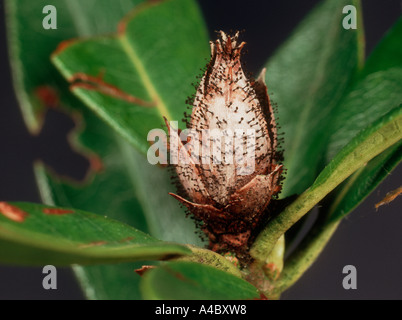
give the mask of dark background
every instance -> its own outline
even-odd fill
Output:
[[[377,213],[374,208],[374,204],[381,200],[387,192],[400,186],[402,174],[401,164],[370,197],[341,224],[335,235],[317,261],[301,280],[283,295],[283,299],[402,299],[402,232],[401,196],[388,206],[383,206]],[[84,177],[88,162],[69,148],[65,136],[73,127],[73,123],[62,115],[52,112],[47,115],[47,121],[41,133],[35,137],[30,136],[25,127],[16,101],[11,82],[6,45],[4,19],[4,7],[1,1],[0,8],[1,25],[0,30],[0,190],[0,199],[8,201],[27,201],[40,202],[32,169],[32,162],[39,158],[62,174],[66,174],[78,179]],[[207,22],[211,38],[215,38],[214,30],[228,30],[246,29],[243,37],[248,43],[247,48],[249,52],[246,56],[248,68],[256,73],[265,61],[286,38],[307,12],[319,1],[315,0],[293,1],[254,1],[200,0],[201,7]],[[65,268],[58,268],[58,289],[47,291],[43,289],[41,268],[33,268],[0,266],[0,299],[79,299],[83,297],[71,271]],[[370,52],[387,30],[401,14],[401,2],[397,0],[363,0],[363,12],[366,35],[366,52]],[[354,265],[357,269],[357,290],[345,290],[342,286],[342,270],[345,265]]]

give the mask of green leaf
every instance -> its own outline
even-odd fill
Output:
[[[189,249],[180,245],[163,242],[129,226],[111,219],[79,210],[58,208],[29,203],[12,203],[0,202],[0,262],[36,265],[52,264],[57,265],[86,264],[100,264],[126,262],[138,260],[161,259],[174,255],[182,255],[192,253]]]
[[[370,160],[396,143],[402,138],[402,104],[395,108],[379,119],[362,131],[343,148],[325,168],[316,179],[314,183],[308,191],[312,191],[320,187],[327,183],[331,185],[335,185],[343,181],[342,177],[348,176],[360,167],[364,165]]]
[[[385,71],[380,71],[370,74],[355,85],[351,91],[342,101],[338,109],[339,113],[333,119],[332,134],[328,145],[327,162],[334,157],[336,153],[364,128],[397,106],[402,102],[402,91],[400,88],[402,81],[402,68],[393,68]]]
[[[352,3],[360,13],[360,1],[337,0],[326,0],[321,3],[307,16],[289,39],[283,44],[266,65],[267,70],[266,79],[269,91],[273,93],[272,99],[278,108],[278,121],[284,136],[284,163],[287,173],[283,188],[282,197],[303,192],[314,180],[324,164],[323,154],[325,154],[328,133],[327,129],[332,120],[332,115],[352,80],[358,67],[363,61],[363,55],[362,26],[355,30],[345,30],[342,26],[342,21],[345,16],[342,12],[343,7]]]
[[[400,43],[400,39],[402,32],[402,19],[400,19],[390,30],[384,38],[371,54],[367,62],[347,95],[345,95],[337,108],[337,112],[332,119],[330,131],[331,135],[328,146],[327,155],[327,162],[360,131],[398,105],[402,102],[402,93],[400,89],[400,84],[402,80],[402,46]]]
[[[367,64],[356,78],[347,95],[343,97],[337,107],[337,112],[333,114],[332,120],[327,129],[331,134],[326,156],[328,162],[358,134],[363,129],[370,126],[374,122],[399,105],[402,101],[402,95],[399,89],[402,78],[401,66],[402,62],[402,55],[397,53],[400,49],[400,22],[398,22],[372,53]],[[353,210],[392,170],[402,159],[401,141],[395,144],[365,164],[331,193],[330,198],[320,208],[320,218],[294,252],[288,259],[280,279],[275,286],[275,291],[281,292],[293,284],[316,259],[334,233],[341,218]],[[303,205],[308,202],[317,203],[326,192],[317,199],[314,186],[310,188],[291,206],[297,210],[303,210]],[[324,173],[323,184],[330,185],[349,169],[347,166],[328,177]],[[338,165],[331,161],[324,172],[328,172]],[[336,183],[343,181],[339,179]],[[267,251],[271,245],[268,245]]]
[[[345,146],[327,166],[323,170],[312,185],[281,213],[270,221],[257,238],[251,249],[251,256],[263,262],[272,250],[280,237],[295,223],[307,213],[328,194],[347,178],[357,170],[363,167],[372,159],[398,142],[402,139],[402,104],[391,111],[361,132]]]
[[[399,19],[371,54],[357,81],[348,95],[344,97],[338,108],[338,112],[333,119],[331,131],[332,135],[329,142],[327,156],[328,161],[360,131],[371,123],[402,103],[402,94],[400,87],[402,80],[402,46],[400,40],[402,32],[402,19]],[[358,171],[336,190],[333,196],[333,202],[323,209],[331,218],[329,223],[346,215],[362,201],[398,164],[402,158],[402,153],[400,147],[396,146],[391,148],[371,161],[363,168]]]
[[[257,289],[246,281],[233,275],[217,269],[213,267],[191,262],[171,262],[159,267],[146,272],[141,283],[141,291],[145,299],[162,300],[229,300],[256,299],[260,297]]]
[[[10,55],[13,65],[14,82],[24,116],[31,131],[39,131],[45,109],[49,106],[35,94],[37,88],[44,87],[54,89],[60,101],[59,110],[66,111],[76,120],[77,129],[69,136],[74,148],[87,156],[93,165],[84,182],[78,183],[60,178],[50,173],[40,164],[34,166],[42,199],[48,204],[75,208],[98,213],[122,221],[143,231],[152,233],[155,237],[188,243],[199,244],[201,240],[194,234],[195,228],[193,221],[185,218],[185,214],[176,201],[168,196],[168,192],[173,191],[167,171],[157,167],[151,167],[143,157],[69,92],[67,84],[50,62],[50,55],[61,41],[76,37],[115,32],[118,22],[139,1],[119,0],[112,3],[108,0],[98,0],[95,8],[90,1],[42,1],[15,0],[6,2],[8,11],[7,19],[10,49]],[[125,285],[132,280],[132,270],[141,267],[138,263],[103,266],[73,267],[87,296],[92,299],[139,299],[138,284],[139,277],[134,278],[130,286]],[[39,13],[45,4],[54,4],[58,10],[58,23],[64,27],[45,32],[41,27],[42,17]],[[145,217],[143,208],[152,215]]]
[[[99,37],[87,40],[81,40],[69,43],[54,54],[52,60],[67,80],[71,81],[73,92],[113,128],[145,154],[149,147],[147,137],[150,130],[162,127],[164,116],[171,120],[181,121],[186,109],[185,99],[195,92],[191,85],[205,63],[204,59],[209,55],[207,34],[198,9],[191,0],[170,0],[159,3],[146,3],[121,22],[117,36]],[[102,84],[94,83],[102,86],[106,83],[143,102],[137,103],[121,96],[111,95],[87,87],[88,81],[82,77],[78,83],[73,79],[77,73],[97,77],[102,73]],[[84,81],[84,87],[80,85]]]
[[[371,73],[396,67],[402,68],[402,42],[400,41],[402,33],[402,18],[399,19],[393,26],[380,42],[375,49],[370,55],[360,76],[363,77]]]
[[[67,111],[76,121],[77,129],[70,137],[74,149],[86,155],[93,164],[85,182],[65,184],[54,176],[52,177],[57,188],[57,192],[46,186],[46,180],[37,180],[43,191],[42,197],[51,204],[56,200],[59,205],[112,215],[119,215],[118,218],[142,230],[147,231],[146,223],[137,200],[133,196],[135,187],[127,173],[129,165],[122,160],[118,143],[119,138],[71,94],[68,89],[64,80],[50,62],[50,55],[57,47],[60,42],[73,37],[86,36],[100,32],[111,32],[115,30],[119,20],[140,0],[119,0],[113,4],[106,0],[99,0],[95,7],[89,2],[82,2],[74,0],[43,1],[14,0],[7,2],[7,20],[10,57],[13,67],[14,83],[25,120],[32,119],[26,122],[31,131],[39,131],[43,115],[47,108],[63,107],[59,111]],[[54,4],[58,10],[58,23],[64,27],[49,31],[42,28],[42,15],[38,14],[46,4]],[[55,91],[56,105],[48,105],[46,99],[40,99],[36,93],[39,88],[47,88]],[[98,201],[87,201],[96,195]],[[113,196],[114,202],[109,198]],[[43,169],[37,171],[43,173]]]
[[[95,5],[91,1],[69,0],[38,0],[34,1],[24,0],[5,0],[6,10],[8,40],[14,85],[18,93],[17,97],[28,129],[33,133],[38,133],[42,125],[43,115],[45,111],[45,106],[38,98],[36,93],[38,88],[45,85],[50,85],[61,89],[64,85],[64,81],[57,70],[47,66],[51,52],[55,50],[60,42],[68,39],[106,33],[114,32],[120,19],[136,5],[144,0],[118,0],[111,2],[107,0],[97,0]],[[46,5],[54,5],[57,10],[57,17],[58,29],[52,30],[45,30],[42,26],[42,19],[46,16],[41,12]],[[64,97],[64,93],[59,92]]]
[[[203,246],[202,240],[195,234],[196,229],[194,222],[190,219],[186,218],[186,214],[177,201],[167,193],[174,190],[168,171],[149,164],[145,158],[130,146],[120,139],[116,139],[114,146],[119,149],[118,153],[105,158],[113,165],[107,166],[107,176],[103,173],[96,175],[92,183],[88,185],[67,184],[54,175],[47,173],[42,166],[36,166],[36,173],[43,200],[47,203],[53,203],[66,206],[90,209],[95,207],[101,213],[113,215],[113,218],[124,221],[130,224],[136,223],[141,218],[136,216],[142,213],[146,214],[147,229],[151,235],[163,240]],[[111,210],[116,207],[124,210],[115,215]],[[95,197],[100,197],[101,201],[87,201]],[[119,183],[119,177],[123,183],[128,180],[130,185]],[[85,137],[92,132],[85,131]],[[113,167],[121,162],[121,166]],[[112,176],[114,172],[117,176]],[[130,189],[125,189],[126,185]]]
[[[67,0],[49,1],[10,0],[6,3],[7,15],[8,37],[14,84],[25,121],[31,132],[35,133],[40,130],[44,113],[48,107],[56,107],[60,106],[48,105],[45,100],[39,99],[36,93],[39,88],[49,88],[55,91],[63,110],[72,110],[71,115],[76,119],[79,130],[85,129],[79,137],[75,134],[72,138],[75,148],[95,160],[100,160],[102,168],[101,172],[92,169],[85,182],[79,185],[46,174],[42,166],[36,166],[37,179],[43,201],[51,205],[55,204],[95,212],[124,221],[143,231],[148,230],[142,210],[135,196],[135,186],[128,172],[129,164],[125,162],[118,147],[121,138],[116,135],[70,93],[64,79],[50,62],[50,56],[61,41],[76,37],[115,31],[118,22],[139,0],[119,0],[112,3],[108,0],[98,0],[95,8],[90,1]],[[132,270],[142,266],[137,263],[103,266],[74,267],[86,296],[92,299],[139,299],[138,285],[139,277],[132,278]],[[58,23],[64,27],[56,30],[46,31],[41,27],[43,17],[39,13],[46,4],[54,4],[58,9]],[[124,285],[133,279],[131,287]],[[95,197],[97,201],[87,201]]]

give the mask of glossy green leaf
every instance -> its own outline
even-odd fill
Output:
[[[399,19],[388,32],[380,42],[373,52],[370,55],[365,65],[363,72],[361,74],[361,78],[371,73],[379,71],[397,67],[402,68],[402,42],[400,41],[402,33],[402,18]]]
[[[242,279],[233,275],[210,266],[191,262],[171,262],[159,267],[146,272],[141,283],[141,291],[145,299],[162,300],[233,300],[256,299],[260,297],[257,289],[249,283]]]
[[[78,121],[78,130],[86,129],[80,136],[74,135],[72,140],[74,147],[95,160],[100,160],[102,168],[101,172],[91,171],[86,182],[79,185],[60,179],[53,175],[49,177],[41,166],[37,166],[36,174],[43,201],[49,204],[76,208],[106,215],[125,222],[143,231],[149,230],[141,208],[135,196],[135,187],[128,173],[129,164],[125,162],[117,145],[126,143],[94,115],[77,99],[69,91],[64,79],[50,62],[50,56],[61,41],[81,36],[86,36],[115,31],[119,20],[140,1],[136,0],[119,0],[112,3],[108,0],[98,0],[95,8],[91,2],[74,0],[48,1],[11,0],[6,2],[7,15],[8,37],[14,84],[25,121],[29,130],[34,133],[40,130],[44,113],[47,107],[55,107],[38,98],[36,93],[38,88],[52,88],[59,97],[63,110],[72,110],[72,114]],[[84,267],[76,266],[74,268],[86,296],[91,299],[139,299],[138,285],[139,277],[132,277],[132,270],[141,267],[141,264],[132,263],[106,266],[102,265]],[[41,27],[43,17],[40,13],[46,4],[54,4],[58,9],[58,23],[64,27],[56,30],[46,31]],[[87,201],[95,196],[98,201]],[[130,280],[132,284],[121,289]]]
[[[402,103],[402,91],[400,88],[402,81],[402,68],[393,68],[385,71],[376,72],[369,75],[359,82],[343,100],[339,109],[340,111],[333,120],[332,135],[328,145],[328,153],[327,157],[328,161],[334,157],[337,152],[351,140],[351,137],[355,136],[363,129],[371,123]]]
[[[338,113],[334,117],[331,126],[332,135],[328,146],[327,157],[328,161],[345,145],[349,142],[350,137],[354,136],[371,123],[402,103],[402,92],[399,87],[402,82],[402,45],[400,40],[402,33],[402,19],[399,19],[371,54],[351,92],[343,99],[338,108]],[[357,172],[338,188],[333,196],[333,203],[329,204],[327,208],[323,208],[331,218],[330,222],[346,215],[374,190],[377,185],[398,165],[402,158],[402,152],[400,146],[391,148],[371,161],[363,168]]]
[[[400,43],[401,27],[398,21],[373,52],[364,68],[355,79],[354,83],[350,86],[349,93],[342,98],[328,126],[327,130],[331,132],[330,141],[327,147],[327,161],[329,161],[363,129],[370,128],[371,124],[392,110],[398,113],[398,107],[402,102],[402,95],[400,90],[402,57]],[[316,224],[294,253],[288,260],[281,278],[276,286],[276,291],[281,292],[294,283],[314,261],[325,246],[336,229],[340,219],[353,210],[392,170],[402,159],[401,141],[396,143],[365,164],[331,193],[330,201],[326,201],[324,205],[320,206],[320,216],[324,216]],[[324,171],[317,183],[321,183],[317,193],[314,185],[292,204],[290,208],[296,209],[295,217],[302,211],[302,215],[307,212],[302,206],[310,202],[313,207],[326,194],[332,190],[332,185],[329,190],[325,190],[325,185],[329,186],[334,182],[338,183],[343,180],[339,178],[352,166],[351,162],[340,170],[335,169],[340,164],[332,161]],[[258,247],[263,252],[265,248],[256,246],[254,250],[255,256]],[[325,175],[333,170],[337,173]],[[268,252],[272,244],[265,247]],[[340,159],[339,153],[334,159]],[[388,134],[382,133],[386,139]],[[377,147],[382,149],[383,145]]]
[[[185,99],[195,92],[191,84],[199,73],[209,55],[208,40],[203,23],[198,10],[192,1],[184,0],[168,0],[157,4],[151,3],[142,6],[121,22],[118,35],[110,37],[100,37],[69,43],[54,54],[52,60],[61,72],[72,84],[72,91],[103,119],[142,152],[146,153],[149,147],[147,137],[150,130],[162,127],[164,116],[171,120],[182,121],[186,108]],[[134,98],[141,99],[142,103],[136,103],[120,96],[112,95],[78,85],[74,78],[78,73],[96,77],[102,76],[102,81],[115,87]],[[88,83],[82,76],[79,82]]]
[[[402,139],[402,105],[398,105],[385,115],[363,130],[343,148],[338,153],[319,175],[312,186],[308,191],[312,191],[326,184],[333,185],[342,181],[340,178],[352,173],[357,169],[361,167],[370,160]],[[334,177],[333,181],[330,177]]]
[[[112,2],[108,0],[97,0],[95,5],[92,1],[68,0],[5,0],[6,7],[7,29],[11,63],[12,67],[14,84],[18,92],[17,97],[28,129],[34,133],[39,132],[42,124],[42,118],[46,108],[36,95],[37,88],[46,85],[52,85],[59,89],[64,86],[64,81],[57,70],[48,66],[51,52],[55,50],[61,41],[79,37],[84,37],[116,31],[118,23],[123,16],[143,0],[117,0]],[[47,30],[42,27],[42,20],[46,15],[41,12],[46,5],[54,5],[57,10],[57,22],[59,27],[54,30]],[[58,91],[65,99],[66,97],[63,92]]]
[[[0,262],[5,263],[39,265],[51,264],[56,265],[87,264],[99,264],[125,262],[138,260],[161,259],[172,256],[192,253],[189,249],[180,245],[163,242],[129,226],[111,219],[79,210],[58,208],[29,203],[10,203],[0,202]]]
[[[70,136],[73,147],[86,155],[94,165],[83,183],[72,183],[47,172],[41,164],[36,166],[36,175],[42,198],[47,204],[71,207],[98,213],[117,219],[146,232],[150,231],[157,237],[188,243],[198,244],[201,240],[194,234],[195,228],[193,221],[185,218],[185,214],[174,199],[170,198],[167,193],[173,190],[166,170],[150,166],[143,157],[69,92],[67,83],[50,63],[50,55],[61,41],[83,36],[114,32],[120,19],[139,1],[119,0],[112,3],[108,0],[99,0],[94,8],[91,2],[67,1],[42,1],[14,0],[6,3],[8,8],[8,27],[10,50],[13,66],[14,82],[26,122],[31,131],[39,131],[43,113],[49,105],[35,94],[37,88],[46,86],[54,90],[58,96],[63,111],[67,110],[77,121],[77,130]],[[138,289],[138,275],[132,280],[132,271],[142,265],[135,263],[117,265],[78,267],[74,268],[87,297],[93,299],[140,299]],[[64,27],[47,32],[40,28],[43,16],[39,14],[45,4],[54,4],[58,9],[58,22]],[[150,218],[145,218],[143,207],[153,214]],[[132,285],[125,286],[130,279]],[[155,184],[161,188],[155,189]],[[39,50],[32,50],[33,46]]]
[[[324,169],[319,175],[312,185],[281,213],[270,221],[257,238],[251,249],[251,255],[260,261],[264,261],[271,251],[280,237],[293,225],[307,213],[327,195],[346,179],[356,171],[363,167],[371,160],[389,148],[392,147],[402,139],[402,104],[395,108],[362,131],[344,147]]]
[[[277,51],[269,60],[267,64],[266,80],[273,102],[277,104],[278,110],[278,121],[284,136],[284,142],[283,147],[285,160],[284,165],[287,170],[286,178],[281,196],[283,197],[302,192],[312,183],[324,165],[323,157],[325,153],[328,134],[328,126],[339,102],[350,84],[359,64],[363,63],[363,54],[362,27],[357,30],[345,30],[342,26],[342,21],[345,16],[342,12],[344,6],[352,4],[356,6],[358,13],[361,9],[359,1],[337,0],[326,0],[321,3],[312,11],[291,36]]]
[[[128,164],[121,159],[118,143],[119,138],[80,103],[75,97],[70,94],[65,82],[50,62],[50,55],[57,47],[60,42],[73,37],[86,36],[100,32],[111,32],[115,30],[118,22],[135,4],[141,2],[137,0],[119,0],[112,6],[108,0],[99,0],[96,8],[99,14],[95,13],[93,5],[87,2],[83,3],[76,0],[68,1],[40,1],[17,0],[7,2],[7,21],[9,37],[10,56],[13,67],[14,83],[24,117],[28,127],[32,131],[38,131],[43,120],[43,113],[47,108],[62,107],[61,111],[69,111],[71,116],[76,120],[79,136],[75,133],[70,137],[75,149],[86,155],[93,163],[92,169],[85,182],[80,184],[76,183],[60,186],[57,193],[57,200],[54,190],[46,189],[44,183],[39,183],[47,192],[42,196],[51,203],[56,199],[59,205],[68,206],[103,214],[120,214],[119,218],[146,232],[147,227],[138,202],[132,195],[134,186],[127,173]],[[64,27],[49,31],[43,29],[41,24],[44,15],[37,14],[47,4],[54,4],[58,10],[58,23]],[[60,101],[54,105],[48,105],[46,99],[40,99],[36,93],[39,88],[49,88],[55,90],[56,100]],[[119,195],[114,197],[115,201],[109,201],[110,194]],[[102,18],[101,12],[107,12],[108,19]],[[87,201],[96,195],[99,201]]]
[[[135,94],[132,90],[144,89],[146,93],[160,87],[160,91],[170,98],[180,94],[183,102],[187,94],[182,86],[191,87],[188,77],[194,77],[199,71],[197,61],[202,60],[200,47],[209,43],[205,38],[205,32],[196,4],[191,1],[174,0],[155,4],[148,4],[138,7],[121,22],[119,30],[125,29],[126,33],[113,37],[99,37],[89,40],[74,42],[54,56],[57,65],[64,66],[63,57],[67,60],[67,65],[85,68],[67,73],[71,75],[77,72],[93,74],[104,73],[104,81],[109,82],[108,75],[115,79],[111,83],[122,90]],[[185,218],[185,214],[176,201],[167,194],[174,190],[168,171],[155,166],[151,166],[145,158],[122,141],[112,136],[109,140],[114,149],[104,154],[104,158],[115,163],[123,162],[125,167],[122,173],[127,176],[137,199],[145,213],[149,231],[158,238],[196,244],[202,243],[195,234],[195,227],[193,222]],[[146,139],[146,133],[156,124],[149,108],[137,107],[130,103],[121,109],[121,105],[124,101],[91,90],[75,89],[87,93],[80,97],[90,105],[96,100],[101,108],[106,108],[104,113],[113,112],[119,124],[126,123],[128,129],[136,131],[143,127],[142,146],[146,149],[149,145]],[[184,48],[177,43],[160,40],[146,44],[141,43],[160,36],[166,20],[173,19],[168,29],[175,34],[174,41],[185,41],[191,35],[199,33],[199,37],[192,38],[191,46],[197,49],[197,54]],[[91,118],[91,123],[82,136],[90,136],[85,145],[92,150],[104,149],[103,141],[99,139],[99,135],[103,136],[103,127],[96,127],[100,124]],[[125,41],[130,42],[132,38],[139,42],[132,46],[145,46],[147,51],[140,55],[147,61],[133,66],[131,46],[127,50]],[[182,116],[184,111],[183,105],[175,104],[173,100],[169,100],[172,113]],[[89,194],[80,198],[81,203],[92,197]],[[141,34],[140,38],[130,34],[136,30]],[[136,29],[145,27],[144,20],[148,25],[145,31]],[[151,63],[148,59],[158,52]],[[164,76],[159,74],[160,70],[167,72]],[[56,198],[65,197],[61,192]],[[172,62],[172,69],[166,70]],[[125,60],[131,67],[124,65]],[[149,66],[144,71],[143,66]],[[173,69],[175,74],[169,74]],[[164,87],[169,85],[169,91]],[[184,53],[190,57],[183,57]],[[87,71],[92,68],[93,73]],[[86,121],[88,116],[84,113]],[[155,82],[149,83],[154,78]],[[79,191],[75,193],[81,196]]]
[[[390,30],[384,38],[370,55],[364,67],[359,74],[358,79],[352,85],[349,93],[345,95],[337,108],[337,112],[333,117],[330,126],[331,136],[328,144],[327,157],[327,162],[331,160],[339,150],[349,142],[357,133],[382,116],[397,106],[402,102],[402,93],[400,89],[400,84],[402,81],[402,46],[400,42],[400,38],[402,34],[402,19],[400,19]]]
[[[123,141],[117,139],[114,146],[120,148],[116,156],[104,157],[115,165],[121,162],[127,167],[111,167],[106,176],[102,172],[94,177],[93,184],[87,185],[67,184],[54,175],[47,173],[42,166],[36,166],[37,179],[43,198],[48,203],[53,203],[76,207],[92,207],[98,209],[98,212],[109,214],[112,208],[119,207],[123,210],[119,215],[113,215],[113,218],[121,220],[130,224],[135,223],[138,219],[137,215],[143,212],[146,216],[146,221],[150,234],[162,240],[197,245],[203,245],[201,240],[195,233],[196,229],[193,220],[186,218],[185,212],[175,199],[167,193],[175,190],[170,178],[168,170],[150,165],[144,157]],[[130,189],[123,189],[128,185],[120,184],[118,178],[125,174],[126,176],[123,182],[128,178]],[[91,203],[87,197],[99,197],[103,200],[98,203]],[[116,170],[118,175],[114,177],[110,177]],[[85,136],[91,132],[85,132]]]

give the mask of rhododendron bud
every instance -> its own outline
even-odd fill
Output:
[[[252,81],[246,76],[241,63],[241,51],[245,43],[238,43],[238,33],[232,37],[220,31],[221,38],[211,43],[211,60],[200,82],[194,99],[192,112],[188,125],[189,132],[186,144],[180,140],[178,130],[167,123],[171,141],[177,141],[177,164],[174,165],[181,188],[180,195],[171,194],[187,207],[197,220],[202,221],[202,229],[209,237],[211,249],[217,251],[244,251],[247,247],[252,233],[262,220],[271,198],[280,191],[280,177],[283,167],[277,163],[280,156],[277,150],[277,133],[274,115],[264,80],[265,69],[256,81]]]

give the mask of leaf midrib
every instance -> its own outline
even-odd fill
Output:
[[[156,89],[153,85],[144,65],[140,58],[136,53],[132,45],[125,34],[122,34],[117,37],[124,51],[136,70],[137,70],[145,88],[152,100],[156,101],[156,107],[161,115],[161,119],[163,115],[168,119],[172,119],[167,107],[163,100],[158,93]],[[82,14],[72,15],[74,23],[77,33],[80,37],[84,36],[88,36],[92,34],[91,29],[82,17]],[[76,3],[68,1],[65,2],[71,13],[72,12],[80,12],[80,10],[76,11],[73,9],[76,7]]]
[[[128,39],[126,34],[123,34],[117,37],[121,45],[129,60],[137,71],[142,82],[145,88],[152,100],[156,102],[156,107],[158,110],[161,117],[165,116],[168,120],[172,119],[172,118],[165,103],[161,97],[152,83],[144,64],[139,57],[134,49],[132,43]]]

